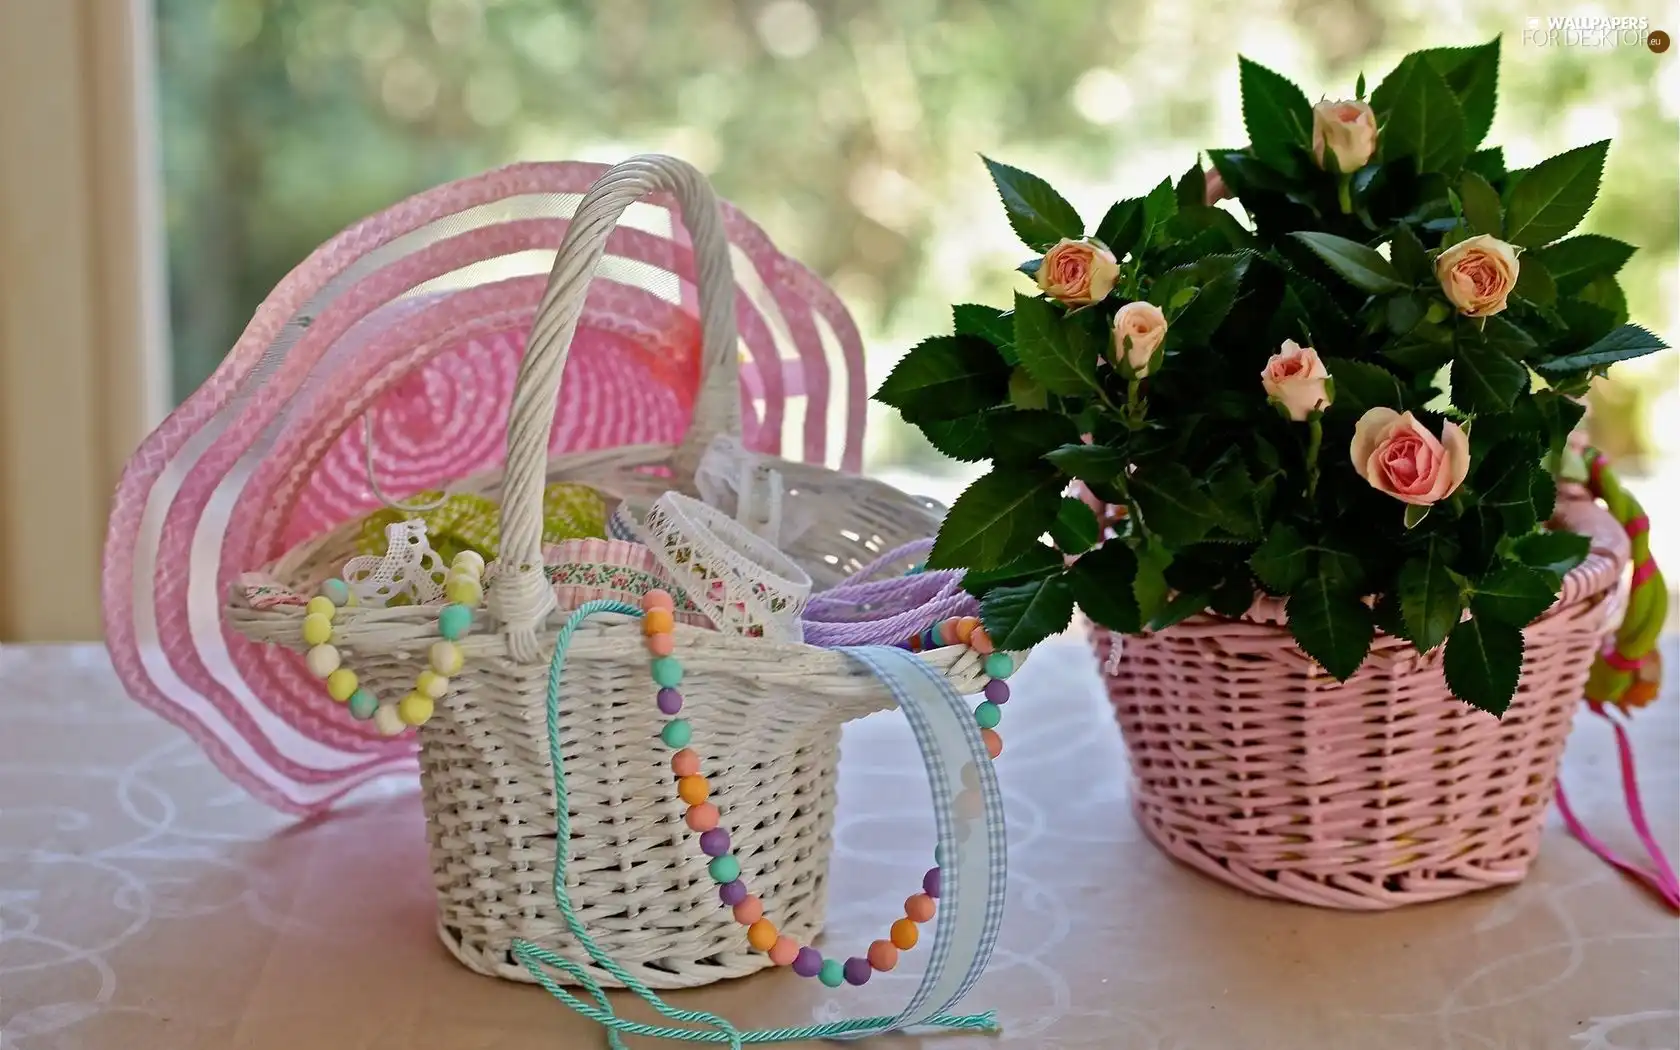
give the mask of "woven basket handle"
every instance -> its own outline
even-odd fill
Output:
[[[691,478],[701,456],[716,435],[740,433],[735,282],[718,199],[703,174],[686,162],[664,155],[641,155],[613,166],[595,183],[578,206],[559,249],[527,343],[511,403],[502,514],[502,572],[494,589],[495,613],[504,623],[511,655],[524,662],[536,659],[535,632],[555,603],[541,566],[542,500],[548,463],[548,447],[564,368],[593,274],[604,254],[609,235],[628,206],[655,192],[670,192],[676,197],[695,252],[702,331],[701,387],[688,432],[670,461],[678,479]]]

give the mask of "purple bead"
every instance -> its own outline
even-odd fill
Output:
[[[845,962],[843,971],[845,979],[848,983],[854,986],[861,986],[867,983],[872,973],[872,967],[866,958],[852,957]]]
[[[923,891],[928,897],[936,900],[940,897],[941,881],[941,871],[937,866],[928,870],[924,876],[922,885]]]
[[[747,886],[738,879],[721,885],[719,891],[720,899],[725,906],[733,907],[745,900],[748,895]]]
[[[657,694],[657,705],[662,714],[673,716],[679,713],[683,705],[683,696],[677,689],[670,687],[662,687]]]
[[[710,857],[719,857],[729,852],[731,843],[729,833],[721,827],[711,829],[701,834],[699,841],[700,847],[703,853]]]
[[[1000,705],[1006,703],[1010,696],[1010,687],[1004,679],[990,679],[984,687],[984,694],[987,700]]]
[[[792,965],[793,971],[799,976],[808,978],[817,976],[822,968],[823,958],[819,952],[809,946],[801,948]]]

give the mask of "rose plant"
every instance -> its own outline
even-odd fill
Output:
[[[1501,714],[1519,683],[1524,627],[1556,601],[1563,575],[1587,555],[1585,537],[1547,530],[1560,462],[1589,384],[1611,364],[1663,348],[1651,332],[1630,323],[1616,273],[1635,249],[1600,234],[1571,234],[1595,200],[1608,142],[1590,143],[1524,169],[1508,170],[1501,149],[1482,145],[1494,113],[1499,42],[1409,54],[1367,97],[1362,76],[1351,99],[1313,103],[1285,77],[1242,59],[1240,81],[1249,146],[1209,151],[1210,163],[1111,206],[1094,229],[1043,179],[987,159],[1012,227],[1037,256],[1020,267],[1037,285],[1007,308],[956,305],[953,334],[926,339],[903,358],[876,393],[951,458],[992,465],[952,506],[928,565],[963,569],[996,644],[1021,650],[1069,625],[1076,603],[1092,621],[1123,634],[1164,628],[1199,613],[1239,617],[1262,595],[1282,598],[1293,638],[1329,674],[1345,680],[1361,666],[1378,629],[1442,655],[1447,684],[1460,699]],[[1101,523],[1091,504],[1118,508]],[[1214,206],[1230,195],[1242,212]]]

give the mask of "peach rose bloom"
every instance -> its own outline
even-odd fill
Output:
[[[1454,422],[1444,421],[1440,440],[1430,433],[1410,412],[1400,413],[1382,406],[1368,410],[1359,420],[1349,449],[1354,468],[1372,487],[1411,505],[1429,506],[1452,494],[1464,481],[1470,466],[1468,438]]]
[[[1302,348],[1292,340],[1284,340],[1279,351],[1270,358],[1261,374],[1262,384],[1270,400],[1284,405],[1293,421],[1305,421],[1313,411],[1328,407],[1332,399],[1326,385],[1330,375],[1314,348]]]
[[[1038,287],[1052,298],[1070,305],[1084,305],[1104,299],[1112,289],[1119,275],[1119,264],[1112,253],[1087,241],[1064,238],[1044,255],[1035,277]]]
[[[1205,193],[1205,204],[1211,206],[1222,200],[1231,198],[1233,195],[1216,168],[1211,167],[1204,173]]]
[[[1489,235],[1483,234],[1468,238],[1442,251],[1435,261],[1436,275],[1447,298],[1462,315],[1474,318],[1491,316],[1505,310],[1509,296],[1517,281],[1520,269],[1516,248]]]
[[[1138,301],[1125,304],[1116,314],[1113,326],[1113,350],[1115,363],[1125,360],[1139,379],[1146,377],[1151,359],[1167,333],[1167,321],[1161,309],[1153,304]]]
[[[1366,102],[1349,100],[1345,101],[1323,101],[1313,107],[1312,153],[1315,161],[1323,167],[1326,149],[1335,156],[1339,170],[1344,173],[1354,172],[1368,163],[1376,152],[1378,136],[1377,123],[1373,109]]]

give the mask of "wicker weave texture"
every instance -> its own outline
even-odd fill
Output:
[[[1501,720],[1453,699],[1441,673],[1440,650],[1422,656],[1404,641],[1380,634],[1366,665],[1344,684],[1328,676],[1296,647],[1275,603],[1261,603],[1241,622],[1198,617],[1162,632],[1119,640],[1104,629],[1092,632],[1106,684],[1130,756],[1135,816],[1164,852],[1206,874],[1255,894],[1333,908],[1376,911],[1521,881],[1534,858],[1562,752],[1589,668],[1619,607],[1616,585],[1627,558],[1626,539],[1601,507],[1581,501],[1560,507],[1563,523],[1594,538],[1594,553],[1566,579],[1560,602],[1525,631],[1526,649],[1519,692]],[[1117,666],[1108,662],[1115,644],[1121,646]]]

